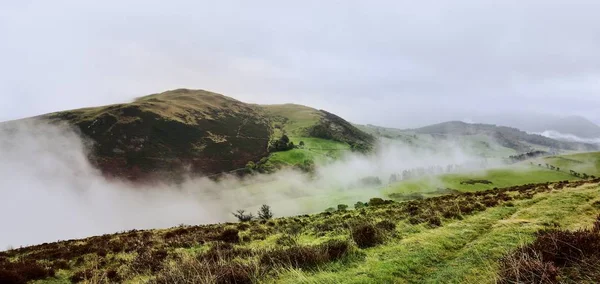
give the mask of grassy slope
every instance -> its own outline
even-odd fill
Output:
[[[551,165],[559,167],[562,169],[573,170],[578,172],[585,173],[591,175],[600,175],[600,152],[592,152],[590,153],[582,153],[567,155],[556,156],[546,157],[539,162],[542,163],[547,163]]]
[[[399,182],[388,186],[385,190],[386,193],[422,193],[433,192],[440,188],[449,188],[467,192],[489,189],[496,187],[500,188],[523,184],[532,183],[549,182],[567,180],[575,180],[580,179],[567,173],[535,168],[513,168],[490,169],[479,173],[455,174],[447,174],[432,178],[426,178]],[[477,184],[473,185],[460,183],[470,179],[489,180],[493,184]]]
[[[301,141],[305,143],[305,147],[301,149],[294,149],[289,151],[272,153],[268,159],[274,164],[291,165],[299,164],[307,160],[311,160],[317,162],[325,162],[338,157],[350,150],[350,146],[346,143],[330,140],[312,137],[307,133],[306,129],[315,125],[323,118],[323,113],[315,109],[301,105],[291,104],[284,104],[280,105],[266,105],[260,106],[263,110],[266,116],[271,119],[274,132],[272,138],[276,139],[280,137],[285,133],[295,145],[299,145]]]
[[[420,225],[413,225],[403,222],[398,223],[397,233],[402,237],[393,240],[386,245],[366,250],[365,260],[347,265],[336,263],[323,266],[316,272],[310,272],[294,269],[280,271],[279,278],[271,280],[278,283],[459,283],[494,283],[496,274],[496,262],[502,255],[524,243],[532,240],[534,232],[551,224],[571,229],[589,226],[599,210],[591,205],[599,199],[600,188],[595,185],[562,192],[538,194],[532,199],[512,202],[514,206],[500,206],[445,225],[440,228],[429,230]]]
[[[262,276],[261,281],[276,283],[486,283],[495,283],[497,260],[509,251],[533,239],[533,233],[539,229],[556,226],[572,229],[588,226],[600,210],[594,203],[600,200],[600,187],[597,182],[573,188],[568,188],[535,194],[532,199],[521,199],[499,205],[471,215],[465,215],[463,219],[443,219],[443,227],[432,228],[425,224],[412,225],[405,219],[390,218],[396,225],[395,234],[382,245],[360,250],[341,261],[324,264],[312,270],[275,268],[274,274]],[[339,218],[349,213],[337,213],[331,216],[321,214],[303,217],[276,219],[276,227],[254,224],[240,236],[250,236],[251,240],[235,246],[260,251],[277,248],[276,240],[285,233],[285,224],[301,224],[303,229],[297,241],[303,245],[319,244],[327,240],[348,238],[346,230],[333,230],[323,235],[317,234],[309,228],[328,223],[330,218]],[[150,279],[150,275],[140,271],[131,271],[128,263],[136,260],[136,251],[132,253],[109,253],[104,259],[123,276],[128,277],[127,283],[137,283]],[[189,247],[175,247],[169,254],[184,257],[205,253],[213,243],[209,242]],[[177,228],[165,230],[153,230],[142,238],[146,241],[151,241],[152,246],[160,247],[163,242],[162,235],[169,232],[176,232]],[[79,265],[74,261],[69,264],[79,270],[86,268],[96,269],[100,258],[93,254],[87,254],[83,263]],[[66,283],[74,271],[61,269],[55,278],[37,283]],[[367,210],[374,221],[385,219],[387,209],[374,207]],[[108,238],[100,243],[102,248],[110,249],[105,243],[120,239],[127,240],[129,233]],[[62,244],[64,249],[88,242],[83,240]],[[209,226],[204,232],[194,233],[198,237],[211,235]],[[257,238],[261,231],[268,231],[266,238]],[[349,211],[350,216],[359,212]],[[215,229],[223,226],[215,225]]]

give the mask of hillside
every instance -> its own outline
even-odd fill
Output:
[[[102,283],[106,282],[149,283],[253,283],[259,282],[286,283],[382,283],[433,282],[510,283],[512,274],[503,267],[517,264],[505,261],[504,257],[521,246],[535,241],[537,230],[576,229],[600,226],[593,222],[600,211],[599,180],[532,184],[448,195],[400,203],[375,198],[355,205],[355,211],[344,208],[318,214],[234,223],[197,226],[183,226],[160,230],[135,230],[109,235],[44,244],[0,252],[0,283],[24,283],[29,280],[37,280],[41,283]],[[596,274],[597,268],[587,270],[560,266],[555,276],[576,282]],[[590,246],[596,245],[590,254],[598,253],[596,240],[592,238]],[[571,247],[585,245],[580,243],[564,244]],[[577,260],[569,260],[566,264],[577,265]]]
[[[451,121],[411,130],[416,133],[425,134],[436,135],[442,138],[456,136],[463,136],[484,135],[493,138],[499,144],[504,147],[513,149],[518,152],[527,152],[537,148],[546,149],[580,151],[593,151],[598,149],[598,146],[593,144],[570,142],[560,141],[539,135],[534,134],[530,134],[515,128],[485,124],[473,124],[457,121]]]
[[[208,175],[243,170],[249,162],[263,162],[270,157],[269,142],[278,139],[285,133],[306,140],[309,145],[315,141],[333,143],[345,149],[368,149],[374,140],[371,136],[360,131],[344,120],[327,112],[298,105],[264,106],[247,104],[226,96],[202,90],[179,89],[145,96],[128,103],[64,111],[43,115],[35,118],[58,123],[65,122],[75,127],[83,137],[93,142],[89,160],[107,176],[122,177],[132,180],[165,179],[179,179],[183,174]],[[3,123],[5,127],[15,125],[18,121]]]

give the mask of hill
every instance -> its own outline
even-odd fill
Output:
[[[518,152],[528,152],[538,148],[544,149],[580,151],[593,151],[598,149],[597,145],[585,143],[569,142],[556,140],[540,135],[528,133],[515,128],[486,124],[473,124],[457,121],[451,121],[411,130],[417,133],[435,135],[442,137],[484,135],[492,138],[503,147],[510,148]]]
[[[243,170],[248,163],[268,160],[270,156],[269,147],[270,141],[278,139],[285,133],[293,134],[296,139],[304,138],[309,144],[314,144],[312,139],[343,146],[347,148],[368,149],[374,140],[371,136],[360,131],[344,120],[325,111],[297,105],[264,106],[248,104],[220,94],[199,90],[178,89],[139,98],[130,103],[63,111],[39,116],[34,118],[57,123],[65,122],[75,127],[84,137],[92,142],[90,161],[106,175],[133,180],[164,179],[179,179],[183,174],[209,175]],[[15,125],[18,121],[2,123],[6,126]]]
[[[427,282],[512,283],[512,274],[503,267],[516,264],[503,258],[523,245],[536,241],[537,231],[570,230],[600,226],[595,219],[600,210],[599,180],[580,181],[532,184],[448,195],[405,202],[395,202],[374,198],[365,203],[357,203],[354,210],[343,208],[318,214],[243,222],[197,226],[181,226],[170,229],[131,231],[76,240],[61,241],[0,252],[0,283],[23,283],[34,280],[44,283],[90,282],[165,283],[252,283],[256,282],[299,283],[388,283]],[[597,274],[597,268],[578,267],[578,260],[569,258],[554,270],[556,278],[577,282]],[[600,239],[592,237],[587,245],[594,249],[585,253],[596,254]],[[583,247],[586,243],[565,243],[565,251],[553,250],[557,255],[569,252],[568,247]],[[520,269],[531,267],[524,263]]]

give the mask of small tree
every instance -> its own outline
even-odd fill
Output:
[[[258,217],[262,220],[268,220],[272,218],[273,216],[273,214],[269,206],[265,204],[266,205],[262,205],[258,212]]]
[[[343,211],[347,210],[348,206],[349,205],[343,204],[338,204],[337,206],[337,210],[339,211]]]
[[[355,209],[359,209],[367,206],[367,204],[362,202],[358,201],[354,206]]]
[[[250,221],[254,219],[254,217],[252,213],[247,214],[246,215],[245,210],[237,210],[236,213],[231,213],[241,222],[245,222]]]

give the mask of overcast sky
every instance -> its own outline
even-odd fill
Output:
[[[453,119],[468,120],[480,115],[519,111],[565,115],[578,114],[600,124],[600,1],[482,1],[147,1],[0,1],[0,120],[7,120],[60,110],[128,101],[136,97],[175,88],[197,88],[221,93],[247,102],[262,103],[294,102],[328,110],[357,123],[368,123],[397,127],[409,127]]]

